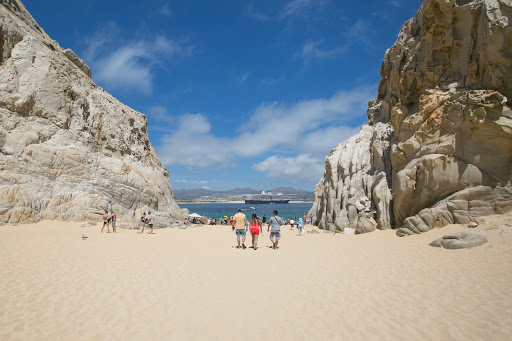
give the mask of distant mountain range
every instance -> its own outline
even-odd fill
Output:
[[[178,189],[174,190],[175,198],[178,201],[206,201],[213,200],[211,201],[220,200],[242,200],[260,192],[260,190],[249,188],[237,188],[225,191],[214,191],[203,188],[196,188],[194,189]],[[265,190],[266,192],[281,193],[292,200],[303,201],[314,201],[314,193],[301,190],[290,187],[279,187],[269,190]]]

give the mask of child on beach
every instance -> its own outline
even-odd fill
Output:
[[[299,220],[297,224],[298,232],[299,230],[299,235],[302,235],[303,223],[303,218],[299,218]]]
[[[257,216],[256,213],[253,213],[250,222],[250,230],[252,238],[252,245],[255,251],[258,248],[257,245],[258,240],[261,226],[260,221]]]

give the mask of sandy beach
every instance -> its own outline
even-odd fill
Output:
[[[498,228],[512,223],[512,216],[483,217],[477,231],[486,235],[490,242],[476,248],[461,250],[449,250],[430,247],[428,243],[445,234],[469,229],[459,225],[452,225],[420,235],[398,239],[393,231],[380,231],[358,236],[319,232],[299,236],[284,226],[280,250],[271,249],[266,230],[259,249],[235,249],[235,235],[227,226],[195,226],[185,230],[177,228],[156,230],[156,235],[138,235],[135,230],[121,230],[116,234],[100,234],[101,225],[44,221],[33,225],[2,226],[0,232],[0,340],[155,340],[183,339],[266,340],[509,340],[512,333],[512,233],[504,233]],[[80,238],[81,232],[88,236],[87,241]]]

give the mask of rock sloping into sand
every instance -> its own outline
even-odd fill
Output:
[[[28,223],[46,219],[70,220],[99,219],[105,209],[114,210],[120,221],[134,222],[144,211],[152,210],[155,217],[155,226],[165,225],[182,216],[182,212],[174,201],[173,191],[168,180],[168,171],[162,166],[151,145],[148,136],[146,117],[116,100],[91,80],[91,72],[85,63],[70,50],[64,50],[42,30],[18,0],[0,0],[0,7],[0,124],[0,221],[14,223]]]
[[[434,247],[442,247],[448,249],[459,249],[475,247],[483,244],[487,242],[487,238],[483,235],[479,233],[469,232],[459,232],[446,235],[441,238],[434,240],[430,245]]]
[[[423,232],[452,223],[469,223],[473,218],[484,215],[505,213],[512,211],[512,109],[509,102],[512,97],[512,30],[509,25],[512,19],[511,2],[495,0],[471,1],[425,0],[416,16],[404,24],[396,42],[386,53],[382,65],[377,99],[369,102],[368,122],[357,135],[337,146],[326,159],[325,174],[315,188],[315,202],[310,212],[315,217],[314,222],[322,229],[358,228],[360,220],[368,210],[375,213],[376,229],[399,227],[398,235],[403,236]],[[367,232],[373,229],[359,228],[359,232]]]

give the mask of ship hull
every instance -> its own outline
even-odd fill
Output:
[[[247,199],[246,201],[245,199],[245,204],[285,204],[289,203],[290,200],[288,199],[277,199],[273,200],[269,199]]]

